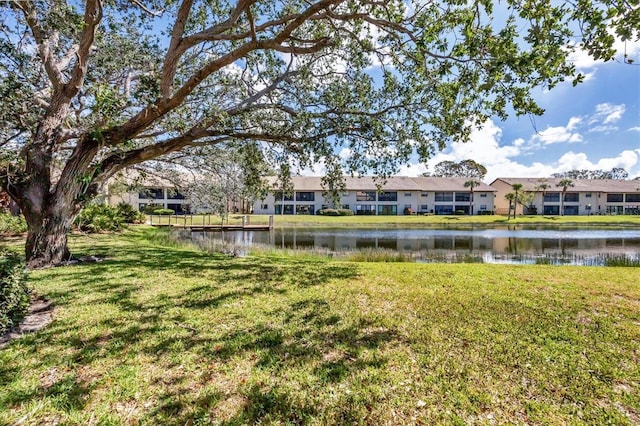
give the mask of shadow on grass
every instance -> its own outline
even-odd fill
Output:
[[[98,312],[81,320],[70,315],[63,315],[47,328],[10,346],[13,356],[0,358],[0,385],[7,390],[0,400],[0,407],[27,407],[43,399],[62,414],[87,411],[86,402],[118,385],[98,366],[109,365],[118,366],[138,357],[152,360],[150,364],[139,367],[155,369],[145,391],[153,395],[154,404],[138,415],[141,423],[188,424],[218,413],[224,424],[250,424],[273,421],[298,424],[320,414],[312,398],[293,398],[286,379],[297,371],[303,378],[297,386],[316,392],[314,383],[333,384],[342,382],[369,369],[381,369],[388,362],[383,356],[369,357],[366,352],[400,340],[400,335],[372,319],[345,314],[330,303],[325,285],[330,281],[353,279],[357,274],[357,265],[331,263],[325,260],[252,258],[239,259],[192,250],[141,244],[139,238],[118,237],[128,243],[119,245],[99,241],[78,247],[77,253],[107,256],[104,262],[52,269],[38,274],[31,278],[62,311],[94,306],[112,308],[113,314]],[[233,367],[243,365],[249,370],[242,383],[227,383],[228,378],[205,367],[212,364]],[[152,283],[146,278],[150,274],[184,278],[186,285],[171,289],[165,282]],[[363,417],[366,406],[353,404],[341,409],[340,417],[349,420]],[[252,377],[259,371],[267,371],[275,380],[266,385]],[[37,375],[35,387],[20,385],[20,375]],[[189,370],[180,367],[190,359],[195,359]],[[53,288],[47,283],[52,280],[60,284]],[[259,302],[253,309],[243,307]],[[221,327],[231,314],[234,318]],[[116,396],[111,405],[121,402]]]

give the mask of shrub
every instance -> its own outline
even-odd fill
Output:
[[[321,209],[316,212],[317,215],[332,216],[353,216],[354,214],[353,210],[347,209]]]
[[[408,207],[406,208],[404,208],[403,214],[406,215],[412,215],[413,213],[413,212],[412,208]]]
[[[24,317],[28,311],[29,301],[29,291],[26,284],[26,277],[24,261],[20,256],[5,249],[0,249],[0,334],[10,329],[18,324]]]
[[[143,211],[143,213],[149,215],[154,214],[154,211],[158,209],[162,209],[163,207],[163,205],[159,204],[151,203],[146,205]]]
[[[0,233],[22,233],[27,231],[27,225],[25,220],[22,215],[14,216],[9,213],[0,212]]]
[[[463,210],[457,210],[453,213],[456,215],[465,215],[465,211]]]
[[[176,213],[173,211],[174,210],[162,208],[158,208],[158,209],[153,210],[152,214],[157,215],[172,215]]]
[[[337,210],[335,209],[321,209],[317,211],[317,215],[332,216],[339,216],[339,214]]]
[[[123,226],[125,221],[118,208],[106,205],[94,204],[90,204],[85,206],[76,219],[74,223],[80,230],[93,233],[111,231],[119,231]]]
[[[353,216],[354,214],[354,212],[352,210],[348,209],[338,209],[338,214],[341,216]]]
[[[117,208],[119,213],[123,219],[127,223],[144,223],[146,218],[144,214],[136,210],[129,204],[123,202],[118,204]]]

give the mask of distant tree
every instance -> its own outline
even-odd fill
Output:
[[[535,196],[535,192],[528,191],[524,191],[519,193],[517,202],[522,206],[525,207],[529,210],[530,210],[534,209],[533,202]]]
[[[487,172],[486,167],[470,159],[469,159],[458,162],[450,161],[443,161],[435,165],[432,176],[441,177],[458,177],[471,178],[479,180],[483,180]]]
[[[464,183],[464,186],[470,189],[469,213],[469,215],[473,215],[473,200],[474,188],[481,185],[481,183],[477,181],[473,180],[469,180]]]
[[[628,172],[623,168],[613,168],[610,170],[590,170],[584,169],[580,170],[576,169],[564,172],[555,173],[551,175],[554,178],[567,178],[576,180],[577,179],[609,179],[624,180],[628,178]]]
[[[564,215],[564,200],[566,191],[568,187],[573,187],[574,185],[572,179],[568,179],[564,178],[566,179],[562,179],[555,185],[558,187],[562,187],[561,203],[560,208],[560,215]]]
[[[522,189],[523,185],[518,183],[516,183],[512,185],[512,189],[514,190],[514,217],[515,219],[517,206],[519,202],[519,191]]]
[[[536,190],[541,191],[542,195],[541,212],[539,213],[544,215],[544,207],[546,191],[550,188],[550,186],[546,181],[542,180],[540,180],[538,186],[537,184]]]
[[[511,212],[514,208],[514,201],[516,198],[515,193],[510,192],[510,193],[505,194],[505,198],[509,201],[508,218],[509,221],[511,214]],[[514,219],[515,217],[515,210],[514,212]]]

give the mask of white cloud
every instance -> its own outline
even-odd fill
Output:
[[[582,136],[578,133],[574,133],[570,131],[575,124],[570,122],[570,126],[564,127],[561,126],[557,127],[549,127],[543,131],[540,132],[532,138],[539,140],[544,144],[565,143],[563,142],[574,143],[580,142],[583,140]]]
[[[567,126],[566,125],[567,130],[574,130],[578,125],[582,123],[582,121],[583,121],[581,117],[571,117]]]
[[[640,132],[640,126],[634,126],[636,127],[632,127],[628,129],[626,130],[628,131],[636,131]]]
[[[614,123],[620,120],[626,109],[624,104],[617,105],[606,103],[596,105],[596,110],[595,114],[591,117],[590,123],[600,122],[601,120],[602,124],[607,124]]]
[[[605,125],[599,125],[601,126],[596,126],[588,130],[590,132],[611,133],[619,130],[617,126]]]
[[[566,171],[576,169],[599,170],[609,170],[618,167],[623,168],[628,171],[638,164],[640,150],[625,150],[616,157],[608,158],[602,158],[595,162],[590,161],[585,153],[575,153],[571,150],[558,159],[558,171]]]

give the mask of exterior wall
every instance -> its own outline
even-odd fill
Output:
[[[638,214],[640,214],[640,191],[632,181],[595,181],[581,180],[578,188],[569,186],[563,196],[562,188],[554,186],[554,182],[550,180],[548,189],[544,191],[548,198],[553,194],[557,195],[555,200],[543,200],[543,192],[537,189],[537,184],[529,182],[524,184],[523,191],[528,192],[534,191],[535,193],[532,204],[536,209],[536,214],[553,215],[557,214],[572,215]],[[519,183],[517,179],[498,178],[490,185],[496,189],[495,202],[497,214],[507,214],[509,204],[505,197],[506,193],[513,192],[511,182]],[[516,209],[516,214],[530,214],[525,207],[518,205]],[[615,194],[621,194],[621,200],[615,201],[607,199]],[[577,197],[577,200],[566,200],[571,197]],[[560,200],[562,196],[566,197],[564,203]]]
[[[396,201],[379,201],[379,194],[376,194],[375,200],[367,201],[358,200],[357,193],[365,191],[348,189],[341,194],[340,201],[342,208],[348,208],[356,214],[363,213],[367,209],[373,209],[372,215],[381,215],[385,209],[395,209],[395,215],[404,215],[405,208],[410,208],[413,213],[420,214],[436,213],[437,209],[452,205],[451,214],[456,210],[464,210],[468,213],[469,201],[455,201],[456,193],[470,196],[470,191],[464,191],[452,192],[453,201],[436,201],[436,191],[421,191],[409,190],[387,191],[397,193]],[[295,214],[299,205],[313,205],[313,214],[323,208],[332,208],[331,203],[323,197],[323,191],[314,191],[314,202],[297,201],[296,191],[294,191],[293,199],[283,201],[279,196],[277,200],[272,191],[262,200],[255,201],[253,213],[258,214],[282,214],[281,205],[285,205],[284,214]],[[482,211],[493,212],[494,208],[494,192],[480,191],[474,191],[472,204],[473,214],[478,214]],[[376,192],[376,188],[367,190],[366,192]]]
[[[152,188],[162,192],[158,198],[150,194],[142,197],[140,196],[144,189],[137,191],[131,191],[126,193],[109,195],[107,198],[108,205],[116,205],[122,202],[128,203],[129,204],[139,211],[144,210],[145,206],[149,204],[156,204],[161,206],[164,208],[170,208],[179,213],[185,213],[190,211],[189,202],[186,198],[174,198],[175,191],[173,188],[161,187],[147,187],[150,189]]]

